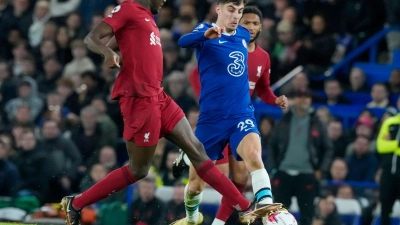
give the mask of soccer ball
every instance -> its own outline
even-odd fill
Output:
[[[297,225],[297,222],[294,216],[286,210],[284,209],[282,209],[270,215],[265,217],[263,217],[262,221],[263,225]]]

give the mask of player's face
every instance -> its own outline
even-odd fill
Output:
[[[248,13],[243,15],[240,21],[240,25],[241,25],[246,28],[250,32],[251,36],[251,38],[250,42],[254,42],[260,34],[262,26],[261,21],[258,15],[252,13]]]
[[[235,30],[239,24],[239,21],[242,16],[243,11],[244,7],[244,4],[236,5],[232,3],[228,3],[226,4],[220,4],[216,6],[216,11],[218,15],[218,20],[220,24],[226,28],[227,32],[231,32]]]
[[[150,11],[154,14],[158,14],[159,11],[163,6],[166,1],[167,0],[149,0],[150,2]]]

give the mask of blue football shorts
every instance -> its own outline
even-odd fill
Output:
[[[214,161],[220,159],[224,157],[223,150],[228,143],[230,144],[233,154],[237,160],[242,161],[241,157],[237,154],[237,148],[242,139],[249,133],[256,133],[260,135],[254,116],[254,114],[250,113],[235,115],[223,116],[207,116],[200,115],[195,131],[195,135],[204,146],[206,152],[209,158]]]

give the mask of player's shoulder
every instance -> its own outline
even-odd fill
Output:
[[[240,25],[237,28],[237,34],[244,37],[249,41],[251,36],[250,37],[250,32],[244,27]]]
[[[112,12],[113,13],[117,12],[121,10],[125,12],[127,12],[132,15],[137,15],[133,12],[137,11],[144,7],[134,1],[123,1],[122,3],[114,8]]]
[[[202,23],[199,23],[195,26],[194,31],[203,31],[208,29],[212,27],[213,26],[205,22],[200,22]]]

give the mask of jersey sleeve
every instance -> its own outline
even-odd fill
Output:
[[[112,27],[114,33],[118,31],[120,29],[127,24],[129,17],[134,13],[133,8],[131,5],[127,4],[123,4],[115,7],[112,11],[107,17],[103,19],[103,21]]]
[[[380,154],[386,154],[395,152],[398,148],[399,144],[398,140],[394,140],[390,137],[389,128],[392,123],[392,118],[388,118],[390,119],[385,120],[382,125],[377,138],[377,152]]]
[[[275,101],[277,97],[273,92],[270,86],[270,59],[268,53],[266,59],[265,57],[266,62],[266,66],[264,72],[260,77],[260,78],[257,82],[255,88],[256,94],[260,97],[262,101],[266,103],[266,104],[275,105]]]
[[[205,23],[201,23],[197,25],[192,32],[184,35],[178,40],[178,45],[181,47],[185,48],[192,47],[196,47],[202,44],[202,42],[206,41],[207,39],[204,35],[204,34],[207,30],[209,27],[209,25]]]
[[[198,99],[200,95],[201,84],[200,81],[200,75],[198,69],[198,67],[196,66],[191,73],[189,77],[189,80],[195,94]]]

